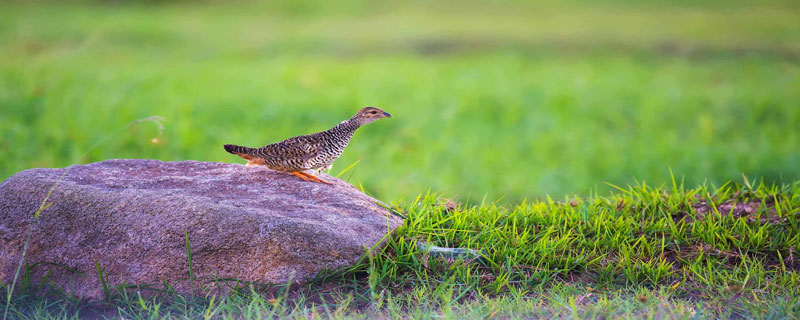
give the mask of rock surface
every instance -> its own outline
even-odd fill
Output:
[[[33,169],[20,172],[0,184],[0,280],[10,284],[22,253],[26,235],[30,229],[31,239],[26,258],[29,264],[44,262],[33,268],[33,279],[40,279],[49,269],[51,282],[82,297],[101,298],[104,294],[95,263],[101,267],[110,286],[124,284],[163,289],[163,280],[182,293],[216,288],[225,284],[214,279],[233,279],[261,283],[284,283],[311,278],[324,269],[335,269],[355,264],[365,253],[365,248],[377,247],[387,233],[402,224],[402,220],[377,204],[375,200],[345,182],[326,175],[322,177],[334,185],[306,182],[294,176],[259,167],[197,161],[165,162],[150,160],[110,160],[66,169]],[[52,204],[34,222],[34,213],[53,185],[66,170],[66,174],[47,201]],[[189,282],[189,269],[185,236],[187,232],[190,240],[195,284],[193,289]]]

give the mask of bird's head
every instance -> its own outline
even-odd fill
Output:
[[[391,114],[388,113],[378,108],[374,107],[364,107],[354,116],[361,125],[367,124],[373,122],[382,118],[392,118]]]

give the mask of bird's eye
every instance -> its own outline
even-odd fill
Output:
[[[369,113],[373,114],[377,114],[377,111],[374,111],[374,110]]]

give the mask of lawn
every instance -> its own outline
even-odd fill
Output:
[[[381,252],[349,268],[327,272],[305,285],[228,283],[238,289],[228,296],[181,296],[168,290],[144,297],[135,290],[110,290],[105,301],[85,301],[31,281],[23,273],[9,307],[11,318],[52,317],[122,316],[127,319],[186,318],[256,319],[274,316],[304,318],[441,318],[619,317],[638,318],[797,318],[800,314],[800,229],[800,182],[781,186],[770,186],[752,182],[687,188],[676,180],[664,187],[635,186],[616,189],[610,196],[533,201],[510,207],[487,203],[477,206],[453,205],[431,193],[393,208],[408,220],[398,229]],[[462,248],[455,253],[432,250],[430,246]]]
[[[349,117],[365,104],[384,108],[396,117],[362,128],[331,172],[337,174],[355,162],[359,164],[344,177],[385,201],[411,198],[429,189],[466,199],[501,199],[510,203],[550,195],[603,193],[609,191],[606,182],[621,185],[642,181],[657,184],[668,182],[670,169],[693,185],[707,181],[720,184],[745,174],[772,182],[790,182],[800,177],[800,65],[800,10],[793,4],[634,5],[614,2],[549,6],[526,4],[438,4],[425,7],[422,3],[321,6],[282,3],[227,6],[220,4],[34,6],[2,5],[0,22],[0,180],[29,167],[63,166],[115,158],[142,158],[242,162],[220,148],[225,142],[257,147],[292,136],[326,129]],[[164,131],[157,144],[150,142],[158,129],[149,123],[130,127],[85,154],[94,145],[132,121],[154,115],[165,117]]]
[[[227,297],[187,297],[165,292],[154,298],[121,291],[104,301],[86,301],[53,291],[43,297],[33,291],[42,287],[21,280],[7,310],[10,318],[100,316],[134,318],[256,318],[269,316],[387,318],[403,314],[415,318],[638,317],[704,317],[793,318],[800,316],[800,230],[800,5],[791,1],[733,1],[679,2],[571,1],[549,4],[530,2],[374,1],[366,5],[354,1],[192,2],[81,2],[70,4],[0,3],[0,180],[30,167],[59,167],[114,158],[243,162],[221,149],[225,143],[256,146],[332,127],[366,105],[381,107],[395,116],[361,128],[331,171],[409,217],[381,254],[346,270],[331,271],[305,286],[252,284]],[[420,243],[464,249],[464,256],[439,256]],[[441,204],[451,197],[463,205],[451,210]],[[159,115],[158,122],[137,120]]]

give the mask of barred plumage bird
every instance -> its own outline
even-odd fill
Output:
[[[294,137],[259,148],[252,148],[228,144],[224,145],[225,150],[230,153],[235,154],[247,160],[247,165],[264,165],[273,170],[291,173],[307,181],[326,183],[331,183],[303,171],[329,167],[342,153],[356,130],[362,126],[385,117],[392,118],[390,114],[378,108],[372,107],[365,107],[348,120],[343,121],[331,129],[313,134]]]

